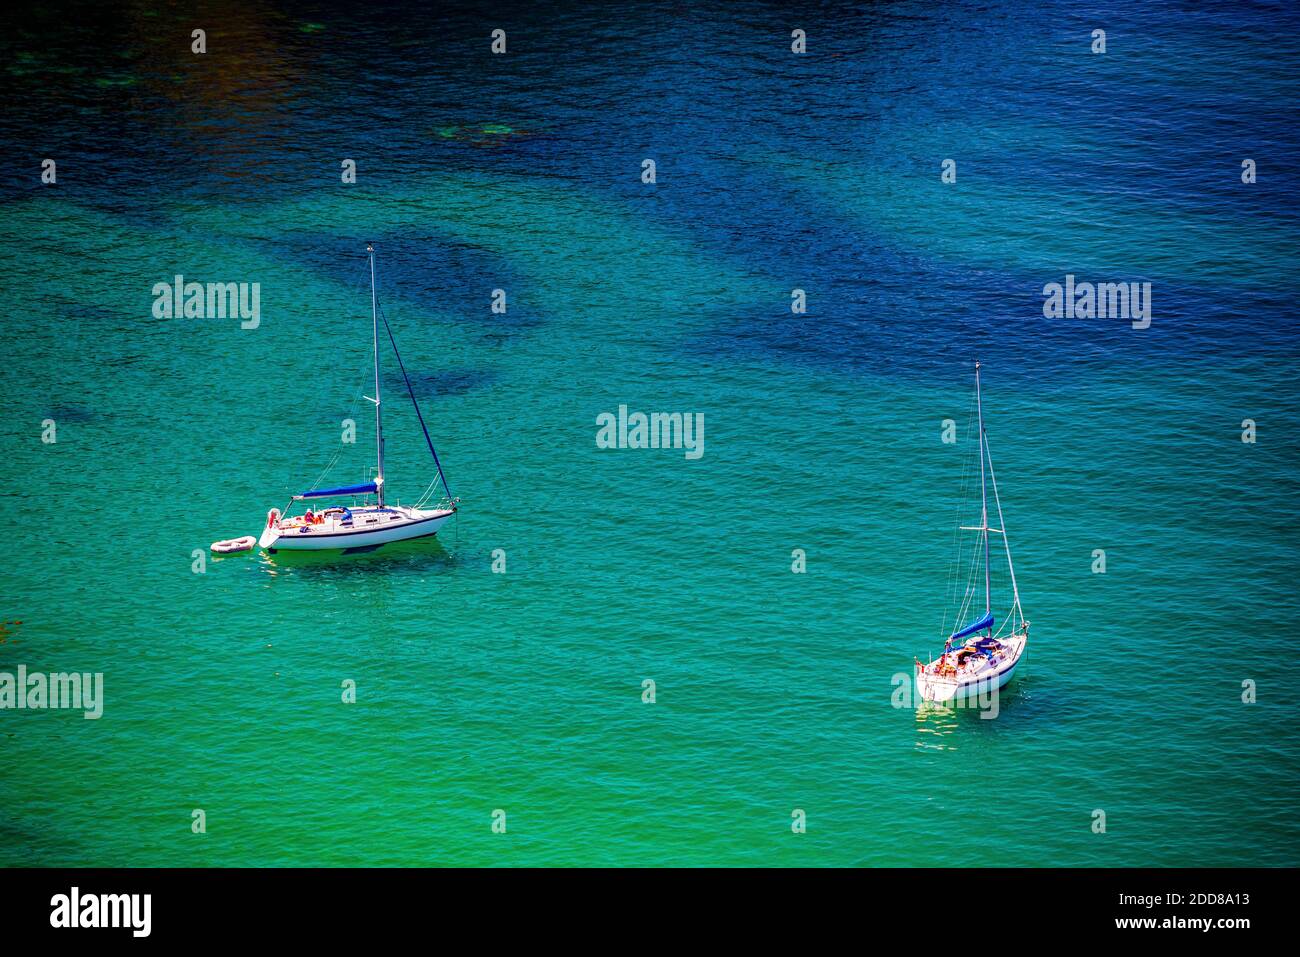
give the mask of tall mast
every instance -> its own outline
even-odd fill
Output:
[[[378,505],[382,507],[384,503],[383,435],[382,429],[378,342],[377,333],[377,300],[375,282],[374,250],[372,243],[367,243],[367,251],[369,256],[372,287],[372,310],[374,363],[375,393],[374,399],[376,420],[377,472],[376,480]]]
[[[985,460],[984,431],[982,415],[982,403],[980,385],[980,363],[977,359],[975,363],[976,381],[981,481],[982,514],[981,525],[983,539],[984,553],[986,596],[986,616],[991,610],[991,596],[989,562],[989,533],[985,477]]]

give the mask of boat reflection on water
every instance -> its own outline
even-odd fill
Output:
[[[1028,696],[1028,681],[1022,681],[1014,691],[995,689],[986,695],[960,700],[956,703],[937,703],[919,698],[913,712],[917,736],[916,749],[932,751],[955,750],[959,745],[959,739],[951,736],[960,734],[968,739],[981,733],[993,733],[999,726],[999,721],[1015,710]],[[1022,720],[1026,712],[1021,711]]]
[[[280,550],[272,554],[262,550],[250,554],[263,573],[272,578],[296,575],[338,577],[355,574],[372,574],[376,568],[395,575],[432,573],[441,574],[460,562],[457,552],[446,544],[454,544],[456,525],[453,523],[453,541],[445,544],[441,536],[395,542],[373,551],[356,554],[346,554],[341,551],[300,551]]]
[[[918,736],[916,749],[933,751],[954,750],[957,746],[957,741],[947,739],[958,731],[961,723],[959,712],[965,710],[923,701],[915,710],[916,729]]]

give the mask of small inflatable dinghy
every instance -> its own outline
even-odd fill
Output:
[[[256,545],[256,539],[252,536],[245,536],[239,538],[214,542],[211,546],[211,552],[218,554],[225,554],[250,550]]]

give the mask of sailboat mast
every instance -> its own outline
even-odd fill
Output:
[[[377,470],[376,480],[378,505],[382,507],[384,503],[383,435],[382,430],[378,340],[377,298],[375,280],[374,250],[372,243],[367,243],[367,251],[369,256],[372,287],[372,308],[374,368],[375,407],[376,421]]]
[[[977,359],[975,363],[980,458],[982,511],[981,526],[983,536],[986,596],[986,616],[991,610],[990,564],[989,559],[989,533],[985,476],[985,464],[984,431],[982,415],[982,402],[980,384],[980,363]]]

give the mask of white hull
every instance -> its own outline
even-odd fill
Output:
[[[1011,680],[1023,655],[1027,640],[1027,634],[1016,634],[1002,642],[1007,654],[999,661],[992,662],[989,667],[973,672],[941,677],[929,669],[936,668],[937,662],[918,670],[916,674],[917,695],[920,700],[937,703],[965,700],[988,694],[1003,687]]]
[[[269,550],[326,550],[371,548],[394,542],[434,535],[454,513],[455,509],[424,510],[397,506],[380,509],[372,507],[351,510],[351,517],[346,523],[336,514],[328,515],[325,521],[320,524],[292,526],[282,522],[264,530],[258,542],[259,547]]]

